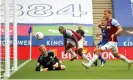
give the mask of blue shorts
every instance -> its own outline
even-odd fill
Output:
[[[107,43],[108,42],[101,41],[97,44],[98,48],[101,47]]]

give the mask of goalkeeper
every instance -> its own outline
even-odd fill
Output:
[[[61,62],[55,55],[52,51],[47,51],[45,46],[43,45],[41,45],[39,49],[40,49],[41,54],[39,58],[38,59],[35,71],[43,71],[56,70],[64,70],[67,68],[63,65],[61,65]],[[40,69],[42,65],[42,67],[44,68]]]

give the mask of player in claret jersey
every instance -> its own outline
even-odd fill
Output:
[[[127,64],[128,62],[128,69],[130,69],[131,65],[133,62],[133,61],[128,59],[123,55],[118,53],[118,49],[117,44],[118,40],[117,42],[117,34],[118,36],[121,31],[122,33],[122,28],[116,19],[112,18],[111,15],[111,11],[109,10],[105,10],[104,12],[104,16],[106,19],[107,23],[106,27],[103,27],[107,29],[108,37],[108,43],[107,43],[101,47],[95,50],[94,53],[95,53],[92,59],[89,63],[86,63],[82,62],[83,65],[87,68],[88,68],[98,59],[98,55],[103,51],[110,49],[112,52],[114,56],[115,57],[120,59],[126,62]]]
[[[83,37],[82,37],[77,33],[74,31],[69,29],[65,29],[63,26],[59,26],[59,32],[63,35],[64,39],[65,53],[66,51],[72,54],[73,55],[73,59],[72,57],[71,61],[77,58],[77,54],[76,56],[75,52],[77,53],[83,58],[88,61],[90,61],[90,60],[86,55],[82,53],[83,49]],[[72,47],[76,47],[76,50],[74,53],[71,48],[74,48]]]

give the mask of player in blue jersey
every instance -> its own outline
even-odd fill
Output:
[[[101,30],[101,31],[100,35],[98,32],[96,35],[97,37],[101,35],[102,35],[102,39],[97,45],[95,49],[96,49],[104,45],[108,42],[108,38],[107,31],[108,30],[102,29],[102,26],[106,26],[107,22],[105,18],[103,18],[102,17],[101,22],[98,26]],[[102,65],[103,67],[106,62],[106,60],[100,55],[99,54],[99,58],[101,61],[101,67]],[[98,65],[98,61],[97,60],[94,62],[95,66],[97,66]]]

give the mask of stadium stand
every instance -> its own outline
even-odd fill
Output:
[[[100,29],[97,27],[96,26],[102,17],[103,16],[103,12],[105,9],[109,9],[112,10],[112,0],[92,0],[93,2],[93,18],[94,22],[93,20],[94,24],[94,34],[97,34],[95,33],[100,32]],[[98,38],[94,36],[94,44],[97,44],[101,38],[102,37],[98,37]]]

